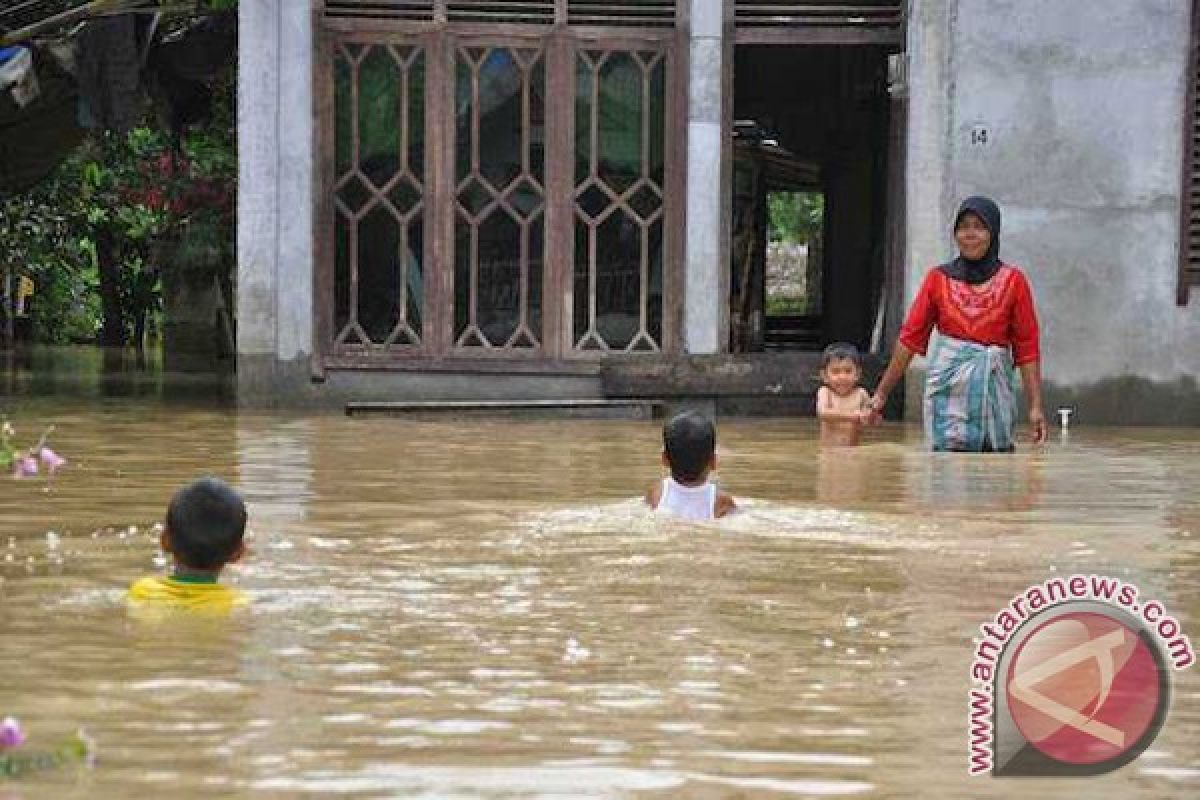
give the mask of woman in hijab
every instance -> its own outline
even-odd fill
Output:
[[[940,336],[929,359],[924,397],[924,427],[935,451],[1008,452],[1015,447],[1016,404],[1014,366],[1020,369],[1035,444],[1045,442],[1047,431],[1041,396],[1039,333],[1031,289],[1021,270],[999,259],[1000,209],[986,197],[970,197],[962,203],[954,221],[954,233],[960,256],[928,272],[903,325],[890,362],[869,404],[877,420],[889,395],[915,354],[925,355],[933,327],[937,327]]]

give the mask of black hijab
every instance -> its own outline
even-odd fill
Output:
[[[977,260],[969,260],[960,255],[952,261],[939,267],[948,277],[971,284],[978,284],[986,282],[999,270],[1001,263],[998,257],[1001,222],[1001,213],[998,207],[991,199],[981,196],[972,196],[963,201],[955,217],[954,226],[955,231],[966,213],[974,213],[982,220],[991,233],[991,240],[988,250],[982,258]]]

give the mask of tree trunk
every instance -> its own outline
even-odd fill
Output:
[[[120,292],[120,264],[111,232],[100,228],[97,232],[96,243],[96,253],[99,276],[99,288],[102,306],[103,320],[99,342],[102,346],[121,347],[126,344],[126,334]]]
[[[134,335],[133,339],[138,358],[139,366],[144,366],[144,350],[145,328],[147,312],[143,309],[139,309],[136,313],[134,327]]]

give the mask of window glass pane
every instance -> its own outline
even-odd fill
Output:
[[[390,51],[384,47],[373,47],[359,67],[359,100],[358,113],[359,135],[359,169],[378,187],[383,187],[399,169],[400,93],[400,70]]]
[[[642,156],[643,72],[633,55],[628,53],[613,53],[600,68],[599,80],[598,138],[599,158],[598,172],[601,178],[618,193],[623,192],[635,182],[641,173]]]

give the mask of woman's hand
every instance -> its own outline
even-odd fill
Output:
[[[1034,444],[1038,445],[1046,443],[1048,435],[1047,425],[1043,409],[1039,406],[1032,406],[1029,411],[1029,420]]]
[[[914,354],[902,344],[897,341],[888,365],[877,385],[876,390],[869,403],[871,424],[877,424],[882,421],[883,412],[889,395],[904,374]]]
[[[1021,377],[1029,407],[1029,419],[1033,441],[1037,445],[1044,444],[1049,436],[1042,403],[1040,364],[1037,360],[1020,366]]]

